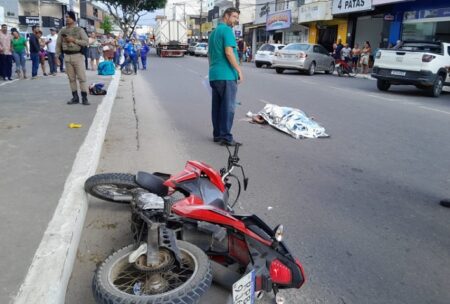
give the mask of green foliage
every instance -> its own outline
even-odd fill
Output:
[[[107,34],[111,33],[113,26],[113,24],[111,18],[109,16],[105,15],[101,24],[100,23],[100,28],[104,30],[105,34]]]
[[[167,0],[101,0],[107,7],[110,14],[123,31],[125,36],[128,37],[132,35],[137,24],[139,20],[143,15],[149,11],[153,11],[165,7]]]

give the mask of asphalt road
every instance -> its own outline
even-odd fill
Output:
[[[428,97],[413,87],[394,87],[387,93],[378,92],[374,81],[365,79],[352,79],[320,74],[311,77],[293,72],[280,75],[269,69],[257,69],[248,63],[243,66],[245,79],[239,87],[238,98],[241,104],[237,109],[233,131],[236,139],[243,142],[241,158],[250,179],[249,190],[242,195],[238,209],[257,214],[273,226],[282,222],[286,228],[286,242],[305,267],[308,282],[302,289],[283,292],[287,303],[406,303],[450,303],[450,291],[448,287],[450,251],[450,210],[437,205],[441,198],[450,196],[450,95],[446,94],[436,99]],[[210,98],[202,83],[207,73],[207,59],[194,57],[176,58],[159,58],[150,56],[149,70],[124,79],[133,83],[133,92],[120,89],[104,148],[103,162],[98,170],[132,172],[137,170],[174,172],[182,169],[186,158],[200,160],[217,167],[225,166],[227,154],[225,148],[213,143],[210,116]],[[113,251],[129,243],[128,211],[125,206],[106,204],[92,199],[77,260],[65,303],[92,303],[89,288],[94,266]],[[302,109],[324,126],[331,138],[296,140],[267,126],[250,124],[245,116],[248,111],[257,112],[268,102]],[[212,298],[208,297],[204,303],[225,303]],[[270,303],[270,297],[261,303]]]

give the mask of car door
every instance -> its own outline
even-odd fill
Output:
[[[325,70],[329,70],[330,69],[330,65],[334,65],[334,61],[333,59],[329,54],[329,53],[323,46],[319,45],[320,51],[322,55],[324,62],[324,68]]]
[[[324,70],[324,60],[323,56],[320,51],[320,47],[318,45],[314,45],[313,48],[314,60],[316,63],[316,69],[319,70]]]

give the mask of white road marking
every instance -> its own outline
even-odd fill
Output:
[[[450,112],[437,109],[425,106],[418,106],[421,108],[429,110],[438,112],[443,113],[449,115],[450,115]]]
[[[7,81],[1,84],[0,85],[1,86],[2,86],[13,83],[19,80],[20,79],[15,79],[11,81]]]
[[[108,88],[108,92],[99,106],[88,133],[76,156],[72,169],[65,182],[64,189],[53,216],[46,230],[34,257],[25,279],[15,299],[14,304],[36,304],[40,303],[53,304],[64,303],[67,286],[71,275],[88,207],[87,195],[84,191],[84,183],[86,179],[95,173],[100,157],[101,151],[120,79],[120,72],[117,70]]]
[[[271,102],[269,102],[263,99],[259,99],[257,100],[265,104],[271,104]]]
[[[364,94],[367,96],[373,97],[379,99],[388,101],[397,102],[401,102],[405,100],[399,99],[389,98],[384,96],[380,94]]]

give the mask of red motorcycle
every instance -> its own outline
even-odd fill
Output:
[[[355,69],[345,60],[339,59],[335,61],[335,70],[336,70],[339,77],[340,77],[346,74],[350,77],[355,77],[357,74],[358,72],[356,67]]]
[[[233,303],[253,303],[255,297],[260,297],[265,292],[273,291],[276,295],[280,289],[300,288],[306,280],[301,263],[291,253],[283,240],[283,225],[272,229],[255,215],[237,214],[233,209],[241,193],[241,180],[231,172],[238,167],[241,171],[244,191],[249,183],[238,157],[239,145],[233,153],[229,151],[228,166],[218,172],[208,165],[197,161],[188,161],[183,171],[175,175],[139,172],[135,175],[114,173],[91,176],[85,183],[85,191],[98,198],[108,201],[131,204],[131,228],[134,238],[134,243],[115,252],[98,267],[93,280],[94,297],[98,303],[196,303],[210,287],[212,280],[232,290]],[[236,199],[231,203],[230,193],[236,193]]]

